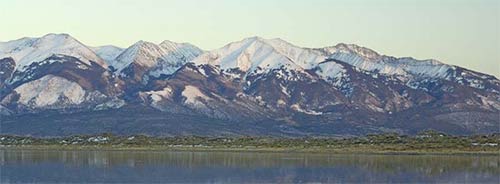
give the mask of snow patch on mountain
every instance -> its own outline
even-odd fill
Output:
[[[323,113],[324,112],[319,112],[312,110],[308,110],[304,109],[298,104],[294,104],[290,106],[290,108],[298,112],[305,113],[303,114],[316,115],[322,115]]]
[[[185,86],[185,88],[182,92],[182,96],[186,97],[185,103],[187,104],[196,105],[204,105],[198,100],[202,99],[203,100],[207,100],[211,99],[207,96],[196,87],[195,86],[187,85],[189,86]]]
[[[326,61],[328,62],[323,62],[319,64],[315,72],[317,74],[322,77],[325,81],[340,81],[341,78],[346,77],[346,70],[342,65],[332,61]]]
[[[113,99],[104,103],[98,105],[93,109],[96,110],[100,110],[113,109],[117,109],[122,107],[126,105],[126,104],[125,100],[116,98],[114,99]]]
[[[171,98],[172,94],[173,96],[173,91],[170,87],[166,87],[161,90],[157,91],[152,91],[144,92],[149,95],[154,102],[157,102],[162,100],[165,99]]]
[[[83,103],[85,99],[86,91],[80,86],[76,83],[63,78],[52,75],[47,75],[39,79],[26,83],[22,85],[15,89],[15,92],[20,95],[19,103],[27,105],[32,104],[37,107],[42,107],[52,105],[58,102],[63,98],[68,99],[67,103],[74,104],[78,104]]]

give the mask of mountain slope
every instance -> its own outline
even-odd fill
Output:
[[[1,57],[8,57],[2,60],[2,88],[0,91],[0,104],[14,112],[20,113],[37,112],[43,111],[49,109],[64,111],[71,111],[71,109],[92,109],[96,106],[114,100],[119,94],[120,82],[112,77],[107,69],[107,64],[89,48],[67,34],[49,34],[39,38],[25,38],[0,44],[0,51]]]
[[[115,64],[115,58],[122,53],[125,49],[118,47],[110,45],[105,45],[107,46],[93,47],[91,48],[95,53],[105,61],[110,66],[116,65]]]
[[[92,61],[106,67],[104,60],[97,56],[92,50],[69,35],[65,34],[48,34],[39,38],[24,38],[12,41],[0,43],[0,58],[4,58],[9,57],[13,58],[16,63],[16,70],[20,71],[24,71],[26,68],[34,63],[42,61],[54,54],[60,54],[75,57],[90,65],[90,61]]]
[[[221,69],[228,71],[236,69],[244,72],[248,75],[255,75],[268,72],[271,70],[279,68],[285,68],[295,70],[300,70],[305,68],[309,68],[315,64],[324,60],[325,58],[315,51],[303,49],[279,39],[268,40],[258,37],[251,37],[238,42],[231,43],[220,49],[208,52],[193,60],[194,63],[199,64],[219,65]]]
[[[382,132],[416,133],[429,128],[456,134],[492,133],[500,129],[500,81],[493,76],[432,60],[419,60],[411,58],[398,58],[380,54],[370,49],[350,44],[343,44],[322,48],[303,48],[279,39],[268,39],[253,37],[231,43],[221,48],[206,52],[190,44],[165,41],[159,44],[141,41],[123,50],[110,46],[90,49],[67,35],[48,35],[43,38],[27,38],[0,44],[2,56],[0,60],[0,113],[10,132],[30,132],[29,128],[21,131],[14,126],[17,121],[29,122],[41,114],[50,113],[46,116],[58,121],[53,125],[70,132],[62,123],[72,118],[91,117],[92,126],[98,127],[100,119],[111,121],[120,128],[120,133],[135,132],[150,133],[156,135],[197,134],[204,135],[201,130],[206,129],[209,135],[225,134],[239,135],[324,136],[341,135],[348,136]],[[172,130],[154,129],[155,126],[168,128]],[[81,128],[93,132],[102,130]]]
[[[120,81],[112,77],[108,71],[100,65],[91,61],[89,65],[75,57],[63,55],[54,55],[38,63],[34,63],[28,67],[23,72],[15,71],[12,76],[15,80],[15,82],[7,84],[0,94],[2,105],[10,109],[20,113],[29,112],[37,112],[49,109],[68,111],[72,109],[91,109],[98,105],[114,100],[120,93]]]
[[[383,75],[391,76],[408,83],[410,87],[419,88],[426,88],[423,86],[418,86],[418,83],[422,82],[422,80],[430,79],[445,80],[464,85],[476,88],[483,88],[487,85],[494,89],[497,92],[499,92],[498,88],[493,86],[498,86],[498,80],[493,76],[471,71],[457,66],[448,65],[432,59],[426,60],[419,60],[409,57],[397,58],[389,56],[381,55],[370,49],[351,44],[339,44],[332,47],[327,47],[319,49],[315,49],[328,56],[329,59],[341,61],[365,71],[372,72]]]
[[[168,41],[165,41],[158,45],[149,42],[139,41],[125,50],[119,55],[116,57],[115,62],[112,66],[117,73],[128,78],[130,78],[138,83],[146,84],[150,77],[159,77],[163,75],[170,75],[186,63],[202,53],[202,50],[190,44],[184,43],[176,43]]]
[[[10,79],[13,73],[14,73],[15,67],[16,66],[15,61],[11,58],[10,57],[1,59],[0,60],[0,92],[4,90],[1,90],[2,89],[4,89],[8,79]]]

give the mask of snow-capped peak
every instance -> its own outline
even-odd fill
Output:
[[[318,52],[310,49],[301,48],[279,39],[266,39],[259,37],[250,37],[237,42],[233,42],[221,48],[206,53],[193,60],[197,64],[202,64],[219,65],[223,70],[234,69],[238,69],[247,73],[247,74],[258,73],[264,73],[270,70],[283,67],[291,69],[296,69],[300,70],[313,67],[317,63],[324,61],[325,58]]]
[[[108,64],[109,65],[113,65],[114,63],[115,58],[123,52],[126,49],[111,45],[107,45],[103,46],[95,47],[90,48],[100,57],[105,60]]]
[[[116,62],[111,65],[119,72],[131,64],[131,63],[136,62],[143,66],[151,67],[155,65],[157,59],[161,57],[163,53],[161,48],[155,44],[150,42],[142,41],[142,40],[135,43],[131,46],[126,49],[119,55],[115,58]]]
[[[77,58],[88,64],[93,61],[103,66],[107,66],[105,62],[99,57],[89,48],[72,37],[67,34],[48,34],[39,38],[24,38],[7,42],[0,43],[0,58],[11,57],[16,61],[16,70],[22,71],[32,63],[40,62],[54,54],[58,54],[72,56]]]
[[[270,45],[274,48],[274,50],[285,56],[289,58],[296,64],[306,69],[314,68],[319,63],[324,61],[326,57],[321,53],[311,49],[307,48],[299,47],[279,38],[275,38],[273,39],[260,39],[261,41]]]
[[[412,76],[425,77],[436,77],[446,79],[449,75],[449,70],[453,68],[452,66],[444,64],[436,60],[419,60],[409,57],[398,58],[390,56],[382,55],[370,49],[352,44],[344,44],[342,43],[335,46],[322,48],[317,50],[327,55],[329,59],[332,59],[344,62],[363,70],[381,73],[388,75],[395,75],[408,77]]]
[[[203,50],[189,43],[178,43],[166,40],[159,44],[160,48],[161,47],[166,51],[168,52],[170,56],[175,57],[177,57],[177,59],[182,59],[186,61],[190,61],[194,59],[196,57],[203,53]],[[174,59],[176,58],[172,58],[170,59]]]
[[[167,41],[163,41],[160,45],[145,41],[139,41],[123,51],[120,55],[116,57],[116,61],[112,66],[119,72],[131,64],[134,63],[143,67],[150,69],[149,74],[157,77],[162,74],[171,74],[185,63],[190,61],[202,53],[202,50],[188,43],[178,43]]]
[[[355,54],[369,60],[374,60],[379,59],[383,56],[371,49],[353,44],[350,44],[340,43],[334,46],[328,47],[318,49],[323,52],[327,55],[331,55],[335,53]]]

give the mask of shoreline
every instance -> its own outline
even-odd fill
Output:
[[[160,151],[196,152],[237,152],[260,153],[301,153],[324,154],[354,154],[361,155],[365,154],[370,155],[469,155],[492,156],[500,156],[500,150],[465,150],[445,148],[439,149],[423,149],[419,150],[415,149],[411,150],[396,150],[370,147],[372,148],[349,147],[339,148],[282,148],[264,147],[260,148],[250,147],[241,147],[237,148],[223,147],[188,147],[190,146],[182,147],[154,146],[134,146],[92,145],[84,145],[86,146],[78,145],[77,146],[71,145],[21,145],[23,146],[15,145],[0,145],[0,150],[39,150],[62,151],[153,151],[151,152]]]

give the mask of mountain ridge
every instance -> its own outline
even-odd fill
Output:
[[[430,128],[462,134],[497,132],[500,122],[497,117],[500,110],[500,82],[495,76],[484,74],[453,65],[448,65],[435,60],[418,60],[408,57],[398,58],[381,54],[368,48],[344,43],[322,48],[308,48],[297,46],[279,38],[271,39],[252,37],[230,43],[218,49],[205,51],[189,43],[178,43],[165,40],[158,44],[140,40],[127,48],[111,46],[89,47],[66,34],[48,34],[41,38],[28,38],[0,43],[0,112],[5,122],[16,123],[24,115],[38,115],[54,111],[53,118],[67,117],[83,113],[98,114],[102,111],[119,111],[123,109],[133,112],[135,108],[147,108],[152,117],[145,117],[132,113],[129,118],[146,121],[144,125],[135,121],[129,127],[154,126],[147,123],[150,118],[161,118],[162,114],[203,117],[224,122],[229,128],[224,131],[238,134],[237,125],[263,128],[268,121],[273,127],[268,134],[305,135],[356,135],[380,132],[391,132],[411,133]],[[182,127],[194,125],[192,121],[182,126],[182,118],[165,122]],[[9,131],[20,131],[10,126]],[[36,47],[38,42],[43,43],[41,47]]]

